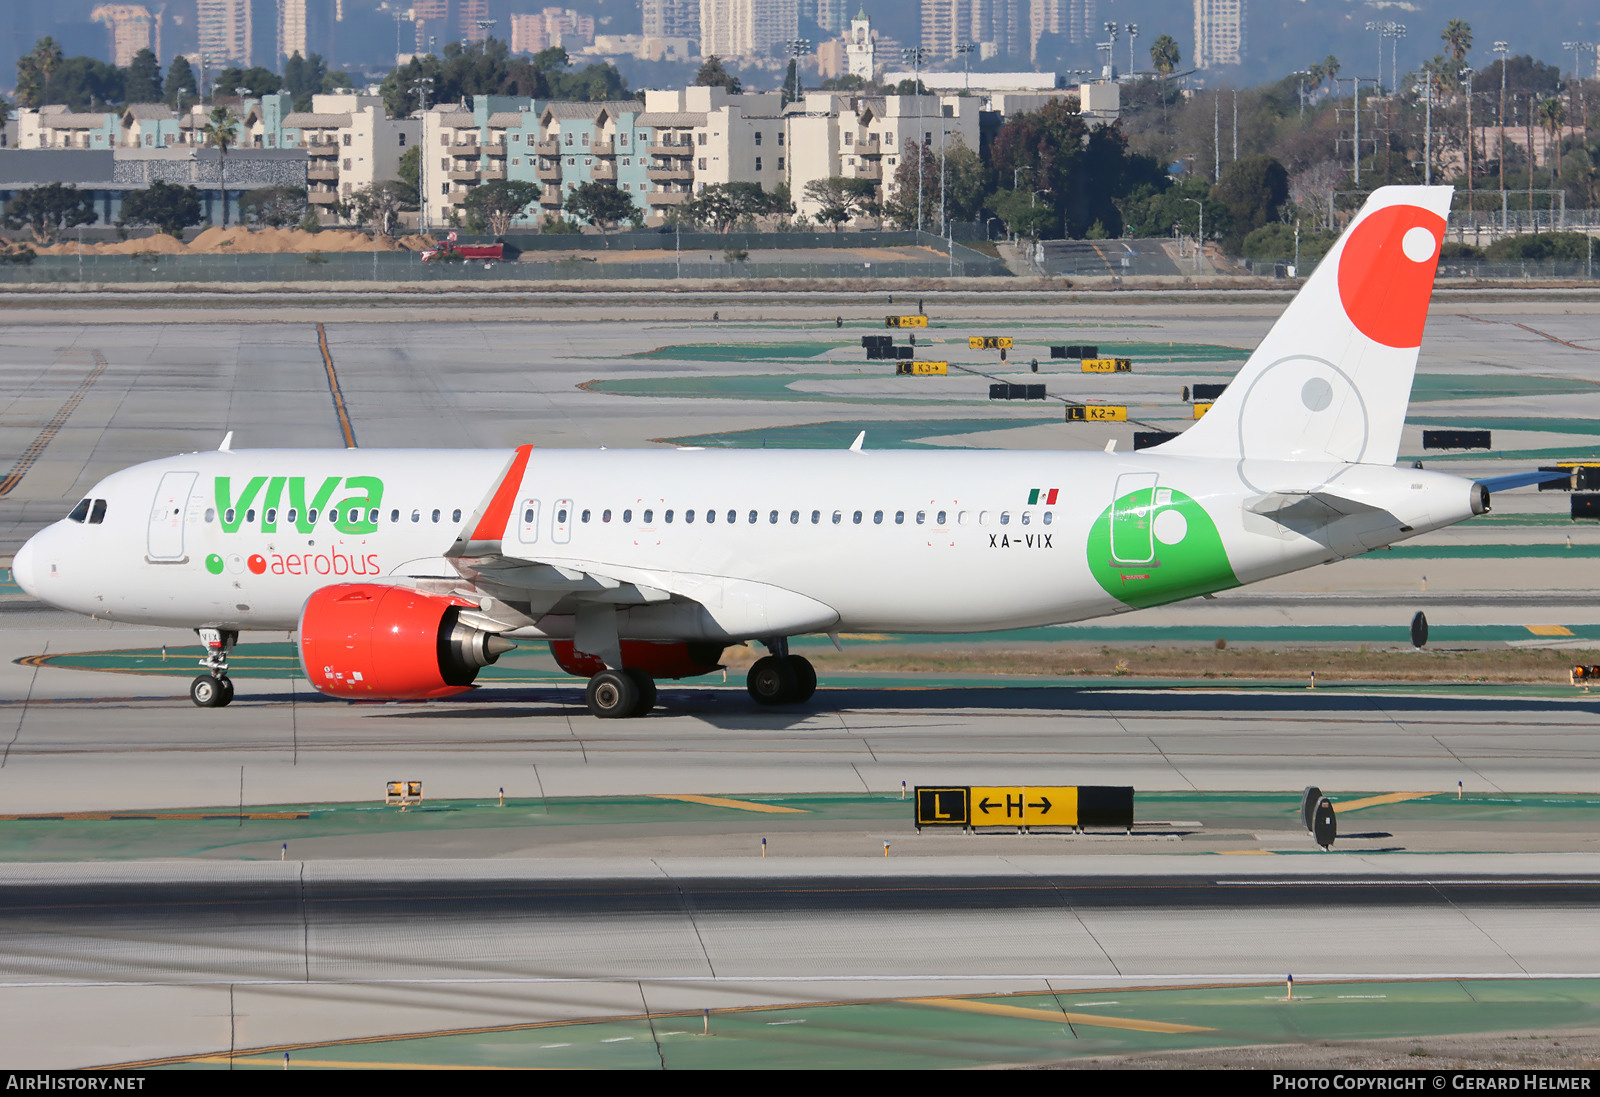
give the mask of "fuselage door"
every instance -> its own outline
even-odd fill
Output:
[[[519,541],[524,544],[533,544],[537,542],[538,536],[539,513],[540,505],[538,499],[523,499],[519,506]]]
[[[552,520],[552,539],[554,543],[565,544],[569,542],[572,527],[573,513],[573,501],[569,499],[560,499],[555,502]]]
[[[1112,511],[1110,539],[1113,561],[1117,563],[1146,564],[1155,560],[1153,524],[1158,503],[1156,496],[1158,473],[1126,473],[1117,478]]]
[[[152,505],[147,536],[147,558],[153,561],[178,561],[184,559],[184,532],[185,518],[192,487],[198,475],[194,472],[168,472],[162,477]]]

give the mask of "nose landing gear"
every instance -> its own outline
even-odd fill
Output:
[[[206,658],[199,664],[207,669],[207,673],[198,676],[191,681],[189,692],[192,702],[199,707],[225,707],[234,699],[234,687],[228,675],[228,657],[238,638],[238,631],[210,628],[195,629],[206,651]]]

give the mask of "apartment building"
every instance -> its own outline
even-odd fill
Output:
[[[885,202],[893,189],[894,176],[909,143],[920,141],[935,152],[959,142],[974,150],[978,149],[980,100],[958,94],[914,96],[860,96],[820,91],[805,93],[802,102],[791,105],[785,115],[789,153],[786,178],[799,215],[814,217],[820,207],[805,197],[805,188],[811,181],[837,176],[875,181],[878,187],[878,202]]]
[[[293,111],[292,97],[286,93],[262,97],[249,103],[242,125],[246,146],[264,149],[304,149],[309,159],[306,175],[309,202],[325,222],[337,220],[334,209],[340,201],[373,184],[397,178],[401,158],[421,137],[422,122],[411,118],[389,119],[381,97],[347,92],[313,95],[310,112]]]
[[[567,195],[585,183],[596,181],[612,183],[631,197],[637,210],[648,212],[647,198],[652,182],[648,149],[651,134],[642,125],[644,110],[636,99],[596,103],[549,103],[540,116],[541,141],[538,147],[538,179],[542,187],[539,209],[545,213],[559,216]]]

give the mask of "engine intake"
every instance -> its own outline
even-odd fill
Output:
[[[331,696],[376,700],[420,700],[446,697],[469,690],[479,670],[516,645],[500,636],[460,623],[461,606],[453,600],[398,587],[369,584],[339,584],[318,589],[306,601],[299,621],[298,646],[302,668],[316,689]]]

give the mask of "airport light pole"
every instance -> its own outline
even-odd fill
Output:
[[[1204,235],[1203,230],[1203,203],[1198,199],[1186,197],[1182,200],[1196,204],[1199,211],[1199,227],[1197,235],[1196,257],[1195,268],[1197,273],[1201,271]]]
[[[914,86],[913,91],[917,104],[917,128],[915,141],[918,161],[917,227],[919,233],[923,231],[924,191],[924,170],[926,149],[922,126],[922,89],[920,79],[920,67],[929,51],[920,47],[908,47],[903,50],[903,57],[912,63],[914,72]]]
[[[970,55],[977,47],[973,42],[961,42],[956,45],[955,50],[962,57],[964,72],[964,90],[970,94]]]
[[[1129,38],[1130,66],[1128,74],[1130,79],[1136,71],[1135,46],[1135,41],[1139,34],[1139,26],[1135,23],[1126,23],[1125,28]]]
[[[789,40],[785,44],[786,51],[795,67],[795,97],[793,101],[800,101],[803,88],[803,81],[800,65],[800,58],[811,53],[812,43],[809,39],[798,38]]]
[[[1298,82],[1300,106],[1299,116],[1302,123],[1304,119],[1305,99],[1305,92],[1304,79],[1310,74],[1308,70],[1299,70],[1291,74],[1298,78]]]
[[[1106,50],[1106,66],[1104,77],[1109,80],[1115,80],[1114,47],[1119,35],[1119,28],[1117,23],[1109,21],[1103,24],[1107,34],[1107,41],[1100,45]]]
[[[419,140],[418,166],[419,208],[418,233],[428,232],[428,208],[430,195],[427,186],[427,172],[428,156],[426,126],[426,118],[428,99],[433,83],[432,78],[424,76],[418,79],[413,86],[418,95],[422,125]]]
[[[1383,31],[1387,24],[1381,21],[1366,21],[1364,30],[1376,33],[1377,39],[1377,72],[1379,89],[1381,93],[1381,62]]]
[[[1398,64],[1397,60],[1398,40],[1406,36],[1406,25],[1394,22],[1386,23],[1385,36],[1391,38],[1391,91],[1396,93],[1400,90],[1398,80]]]
[[[1587,96],[1584,92],[1581,73],[1580,54],[1586,51],[1593,55],[1595,48],[1594,43],[1571,41],[1562,43],[1562,48],[1574,51],[1574,61],[1572,94],[1581,98],[1584,133],[1588,130]],[[1574,118],[1579,113],[1574,103]]]
[[[1498,117],[1497,156],[1499,163],[1499,188],[1501,192],[1503,211],[1505,203],[1505,164],[1504,159],[1506,83],[1507,68],[1506,59],[1510,48],[1506,41],[1495,41],[1492,51],[1498,55],[1501,66],[1501,85]]]
[[[1432,80],[1430,74],[1425,73],[1419,84],[1415,89],[1423,95],[1425,103],[1425,185],[1431,186],[1431,170],[1432,164],[1431,141],[1431,124]]]
[[[1458,75],[1465,83],[1466,91],[1466,174],[1468,194],[1468,207],[1469,213],[1473,208],[1472,198],[1473,186],[1473,154],[1474,138],[1472,124],[1472,101],[1473,97],[1472,84],[1475,71],[1469,66],[1465,66],[1459,70]]]

